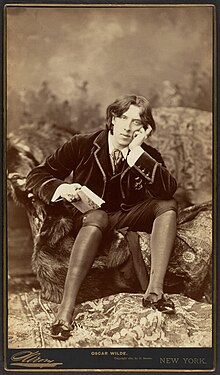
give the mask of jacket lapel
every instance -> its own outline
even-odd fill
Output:
[[[104,180],[106,180],[107,176],[112,174],[112,169],[109,155],[108,146],[108,132],[109,131],[105,130],[98,135],[94,141],[94,144],[96,148],[94,152],[94,156],[98,166],[100,169],[103,176]]]
[[[99,134],[94,141],[94,144],[96,147],[94,154],[95,159],[102,173],[104,179],[106,182],[107,175],[112,176],[112,168],[110,159],[109,155],[108,144],[108,132],[109,131],[105,130],[100,133]],[[131,168],[130,166],[126,166],[128,167],[124,169],[122,173],[121,177],[122,179]]]

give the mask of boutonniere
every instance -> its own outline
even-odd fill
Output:
[[[134,186],[135,190],[141,190],[143,187],[143,183],[141,178],[139,177],[135,177],[135,182]]]

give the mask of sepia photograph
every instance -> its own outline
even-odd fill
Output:
[[[5,100],[6,104],[5,139],[7,150],[7,200],[6,245],[4,250],[6,287],[5,334],[6,368],[15,371],[23,369],[91,370],[104,369],[116,370],[149,369],[163,370],[184,369],[210,371],[215,367],[216,326],[215,271],[216,254],[215,231],[215,143],[216,132],[215,115],[215,7],[210,4],[152,5],[146,4],[120,5],[70,4],[18,5],[8,4],[5,8]]]

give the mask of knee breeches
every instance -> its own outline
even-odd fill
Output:
[[[132,231],[145,231],[151,233],[153,223],[156,218],[162,214],[168,211],[173,211],[177,212],[177,204],[174,199],[166,200],[162,200],[154,198],[150,198],[137,204],[133,206],[128,210],[125,211],[123,210],[109,214],[109,227],[112,231],[112,229],[118,229],[122,228],[127,227]]]
[[[104,211],[100,209],[96,210],[92,210],[85,213],[83,217],[82,224],[83,227],[90,226],[94,226],[98,228],[104,233],[107,228],[108,224],[108,214]]]

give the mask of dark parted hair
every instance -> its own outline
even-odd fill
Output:
[[[126,95],[117,99],[111,104],[107,107],[106,114],[106,122],[107,128],[108,130],[112,130],[112,117],[114,116],[119,117],[125,112],[129,109],[130,105],[134,105],[140,108],[140,116],[143,126],[146,131],[148,125],[152,126],[152,131],[153,133],[156,129],[156,125],[152,115],[151,106],[149,102],[144,96],[130,95]]]

